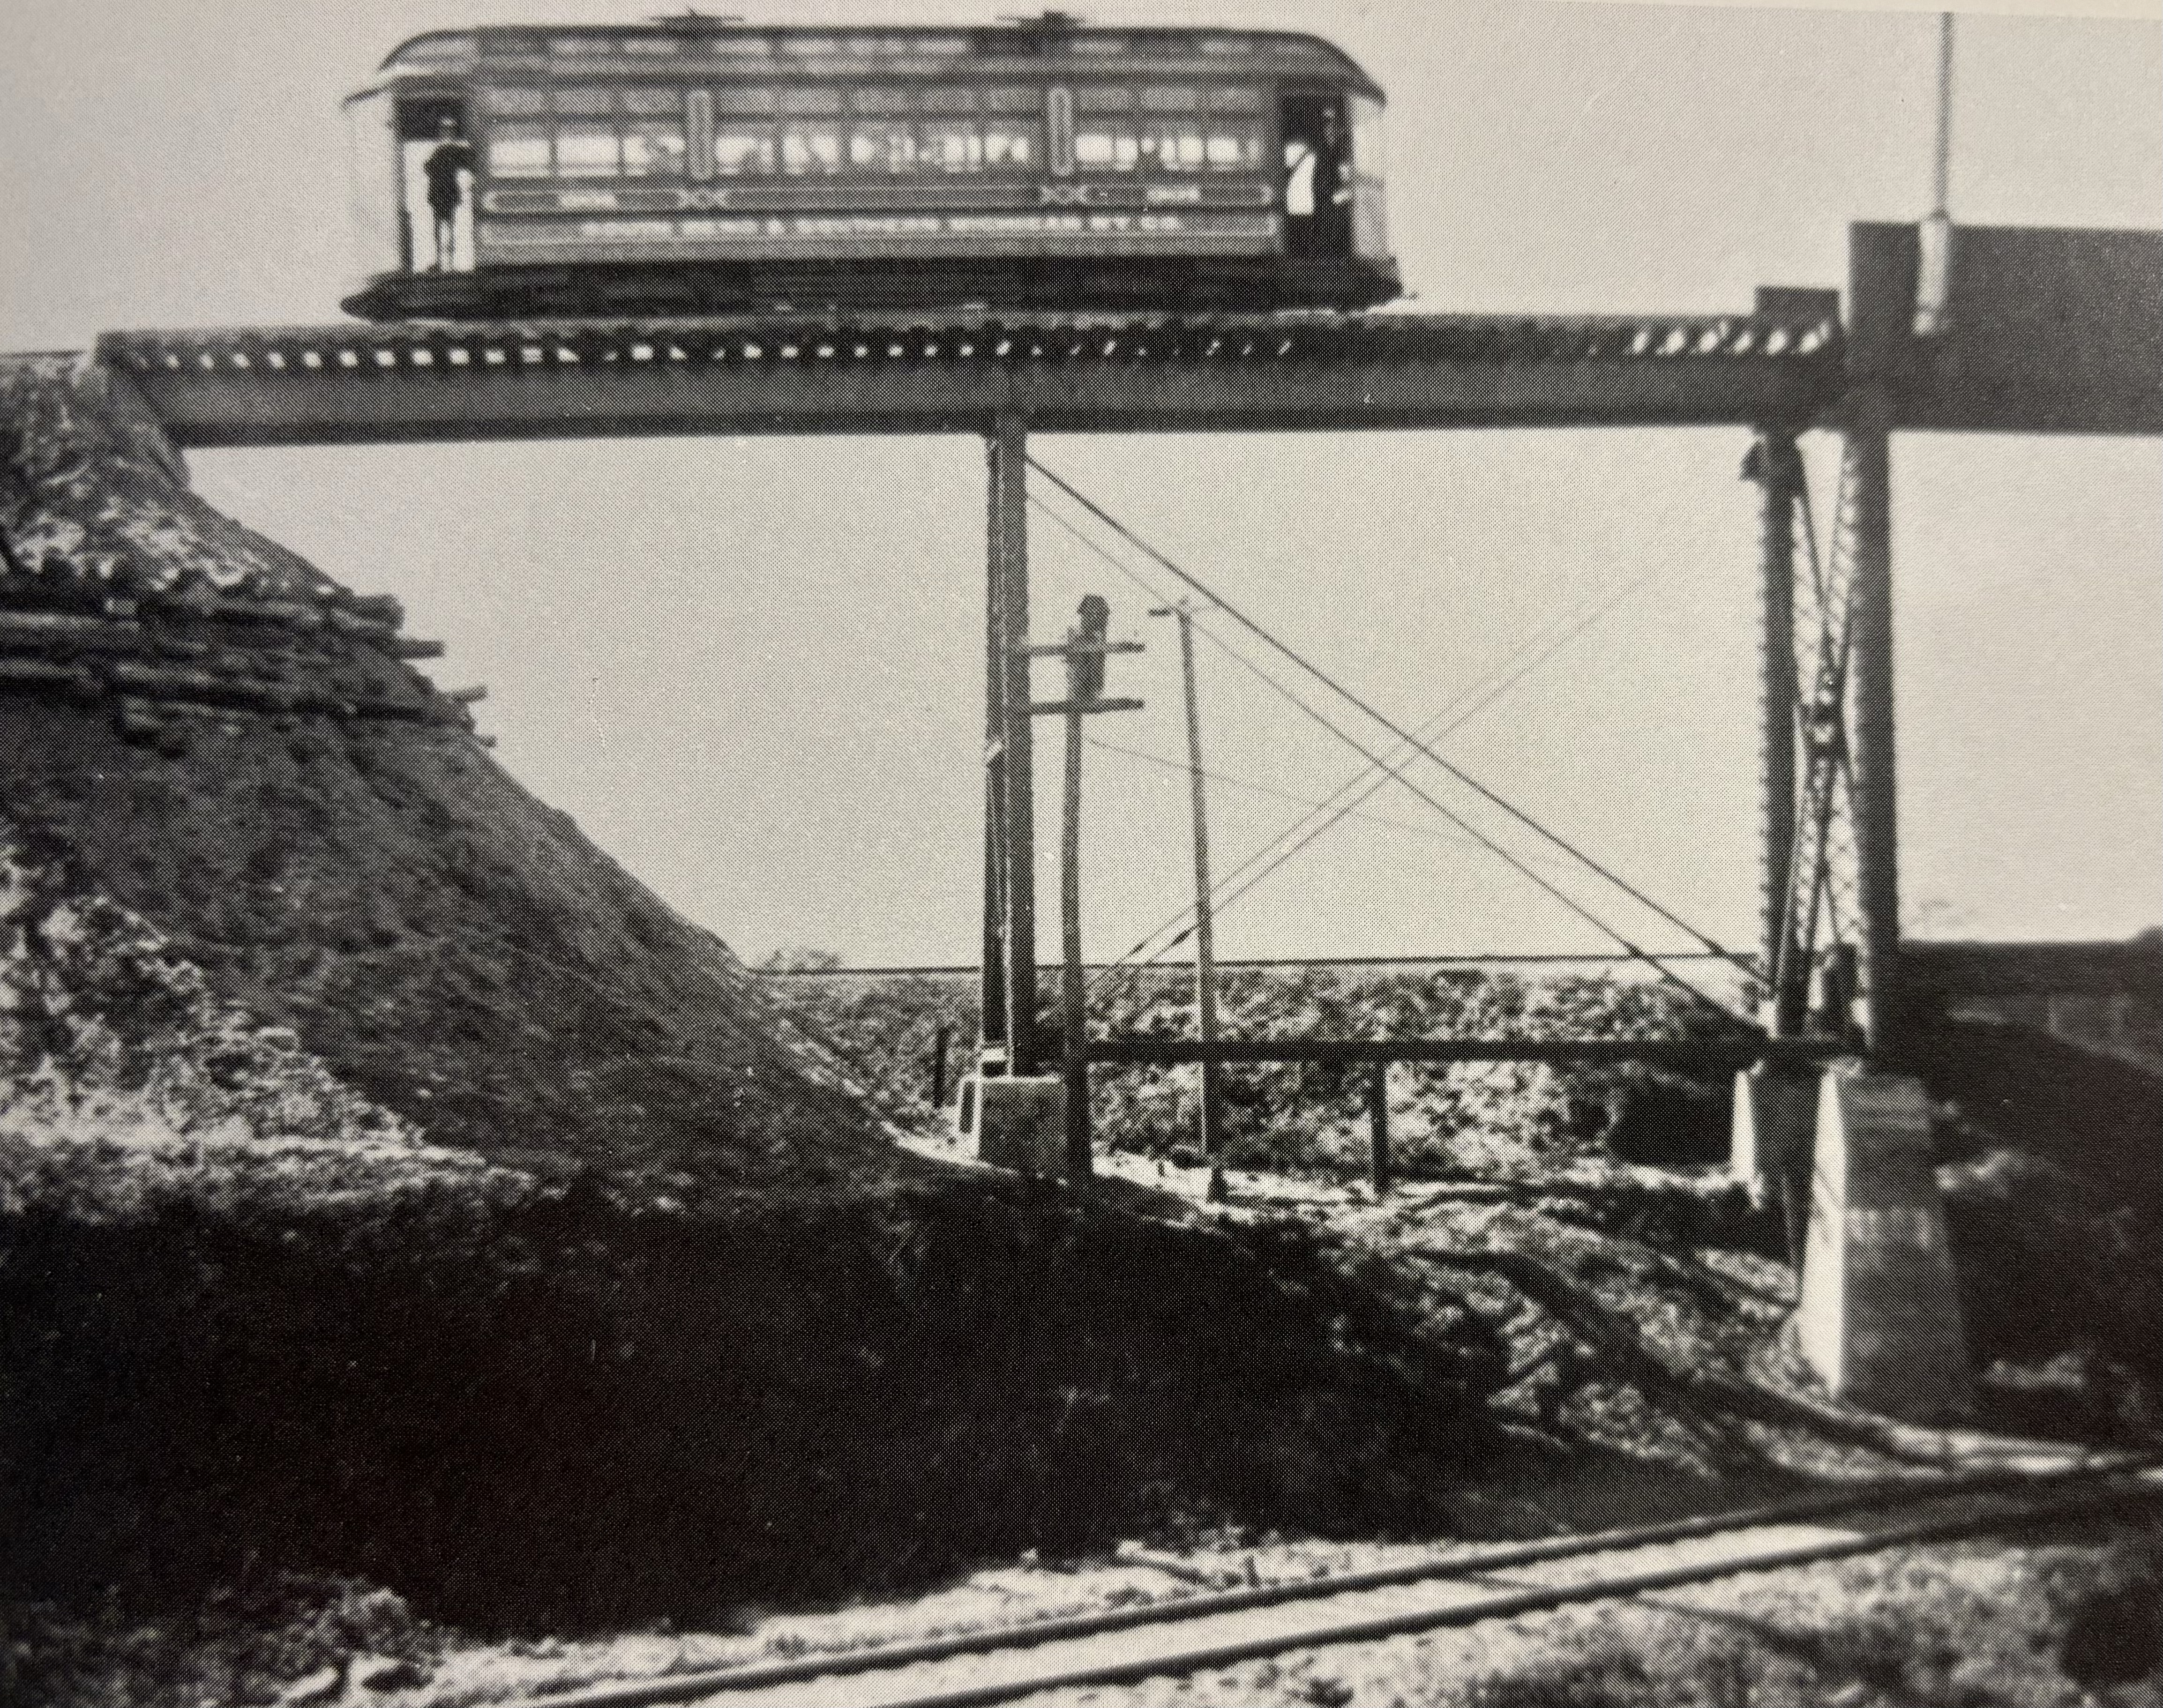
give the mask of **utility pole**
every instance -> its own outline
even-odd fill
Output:
[[[1196,899],[1196,987],[1198,1029],[1202,1044],[1199,1123],[1202,1148],[1210,1172],[1208,1198],[1219,1202],[1224,1197],[1220,1073],[1213,1052],[1218,1037],[1212,918],[1205,795],[1193,647],[1191,607],[1183,600],[1176,605],[1152,610],[1151,615],[1175,617],[1179,627],[1189,766]]]
[[[1082,600],[1077,620],[1061,645],[1029,647],[1026,656],[1061,656],[1066,665],[1066,697],[1058,702],[1031,703],[1031,715],[1060,715],[1065,723],[1065,764],[1061,831],[1062,1016],[1062,1064],[1066,1168],[1069,1179],[1086,1178],[1092,1171],[1092,1135],[1080,897],[1080,826],[1083,718],[1099,713],[1140,708],[1140,701],[1106,699],[1102,695],[1107,655],[1142,651],[1141,643],[1108,641],[1109,606],[1103,598],[1092,593]]]
[[[1936,123],[1933,164],[1933,201],[1931,211],[1919,228],[1919,261],[1913,332],[1919,337],[1933,337],[1946,330],[1949,308],[1952,232],[1949,208],[1954,27],[1953,13],[1946,12],[1939,16]]]

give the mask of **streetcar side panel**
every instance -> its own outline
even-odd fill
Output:
[[[1134,77],[1015,82],[959,69],[939,81],[828,76],[738,77],[689,84],[483,81],[476,88],[481,128],[478,255],[480,265],[761,259],[827,260],[1048,255],[1260,256],[1281,252],[1282,232],[1270,172],[1269,89],[1260,83],[1200,85]]]

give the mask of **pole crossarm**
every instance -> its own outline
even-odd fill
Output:
[[[1140,653],[1145,650],[1145,643],[1134,641],[1077,641],[1035,644],[1020,649],[1021,656],[1030,657],[1082,657]]]
[[[1000,415],[1026,417],[1034,431],[1095,432],[1625,425],[1735,426],[1818,420],[1838,400],[1845,350],[1836,295],[1827,292],[1763,313],[1591,317],[1407,314],[905,316],[400,325],[109,332],[97,341],[97,359],[128,377],[182,448],[724,433],[981,432]]]
[[[1144,701],[1130,698],[1096,698],[1087,700],[1066,700],[1032,703],[1029,709],[1032,716],[1083,716],[1102,713],[1134,711],[1144,708]]]

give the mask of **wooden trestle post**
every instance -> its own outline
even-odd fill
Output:
[[[1221,1201],[1224,1195],[1222,1116],[1221,1064],[1211,1051],[1218,1037],[1213,938],[1213,917],[1204,780],[1192,637],[1192,609],[1183,602],[1151,613],[1176,618],[1179,629],[1190,782],[1195,891],[1196,993],[1198,1035],[1204,1049],[1199,1064],[1199,1126],[1202,1152],[1211,1173],[1207,1193],[1210,1201]]]
[[[1086,1178],[1092,1170],[1092,1147],[1080,895],[1080,828],[1083,718],[1096,713],[1139,708],[1139,701],[1106,699],[1102,695],[1107,655],[1141,650],[1139,643],[1111,642],[1106,638],[1109,614],[1108,603],[1093,593],[1082,600],[1078,619],[1062,645],[1029,648],[1029,656],[1057,656],[1065,661],[1066,693],[1062,700],[1032,707],[1036,715],[1061,714],[1065,726],[1061,875],[1062,944],[1061,991],[1063,1108],[1066,1173],[1070,1179]]]
[[[1370,1127],[1370,1170],[1371,1188],[1377,1200],[1386,1196],[1391,1189],[1394,1176],[1390,1126],[1388,1062],[1378,1060],[1370,1066],[1367,1086]]]
[[[931,1061],[929,1099],[930,1107],[935,1111],[944,1108],[946,1101],[949,1052],[952,1029],[949,1022],[942,1019],[935,1024]]]
[[[1087,1178],[1092,1168],[1092,1141],[1086,1031],[1086,996],[1081,927],[1080,888],[1080,818],[1082,801],[1082,703],[1089,691],[1084,681],[1085,661],[1077,654],[1067,656],[1061,833],[1061,885],[1062,964],[1061,975],[1064,1139],[1067,1178]],[[1069,632],[1070,641],[1084,638],[1078,628]]]

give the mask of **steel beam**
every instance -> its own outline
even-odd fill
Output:
[[[1842,381],[1841,337],[1836,312],[1612,319],[1477,316],[1034,316],[395,326],[106,334],[97,358],[128,374],[181,447],[503,440],[685,434],[985,432],[1001,415],[1019,415],[1043,431],[1306,431],[1524,426],[1748,426],[1816,420],[1836,403]]]
[[[2073,228],[1956,227],[1951,230],[1948,301],[1936,333],[1919,337],[1914,326],[1919,264],[1918,227],[1871,223],[1850,227],[1850,337],[1857,373],[1876,375],[1890,386],[1894,431],[2153,435],[2163,432],[2163,232]]]
[[[1195,1038],[1150,1035],[1113,1036],[1090,1040],[1087,1053],[1092,1063],[1165,1066],[1212,1059],[1227,1063],[1310,1063],[1334,1065],[1401,1063],[1435,1064],[1504,1062],[1573,1064],[1654,1063],[1680,1068],[1741,1068],[1769,1057],[1801,1063],[1836,1052],[1841,1046],[1834,1040],[1793,1040],[1774,1044],[1755,1033],[1705,1039],[1606,1040],[1537,1038],[1410,1039],[1229,1038],[1206,1046]]]
[[[1909,943],[1904,948],[1904,994],[1922,1000],[2062,995],[2128,996],[2148,1002],[2163,1001],[2163,943],[2150,938],[2129,941],[2004,943],[1959,942]]]
[[[1891,400],[1883,386],[1865,381],[1851,394],[1847,433],[1855,520],[1852,609],[1856,719],[1853,734],[1855,826],[1859,870],[1860,953],[1866,1042],[1872,1059],[1885,1059],[1894,1052],[1899,970],[1899,936],[1890,494]]]
[[[998,699],[1003,864],[1005,1032],[1008,1072],[1028,1075],[1036,1068],[1036,998],[1032,713],[1029,657],[1029,601],[1026,510],[1027,430],[1022,417],[1009,414],[1000,415],[988,440],[992,564],[997,584],[994,671],[1001,684]]]
[[[1002,520],[998,499],[999,453],[996,436],[986,439],[987,503],[984,653],[986,666],[985,713],[982,929],[979,975],[979,1059],[992,1047],[1003,1047],[1007,1039],[1005,833],[1003,825],[1007,753],[1004,741],[1007,657],[1001,599],[1003,582]]]
[[[1769,994],[1769,1028],[1773,1037],[1794,1037],[1802,1027],[1809,969],[1795,965],[1790,880],[1796,851],[1797,814],[1796,747],[1798,691],[1794,625],[1794,525],[1804,470],[1794,434],[1783,427],[1761,429],[1744,471],[1760,488],[1762,890],[1761,957]]]

